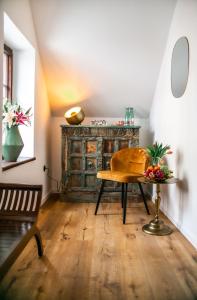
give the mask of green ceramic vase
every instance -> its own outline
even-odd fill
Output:
[[[10,128],[6,127],[5,138],[2,149],[3,155],[4,160],[8,162],[16,162],[24,146],[23,141],[20,134],[18,127],[19,126],[13,126]]]

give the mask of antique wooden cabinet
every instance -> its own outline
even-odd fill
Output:
[[[62,179],[63,185],[62,196],[65,200],[84,201],[94,202],[96,199],[96,195],[100,186],[100,181],[96,177],[97,171],[103,169],[108,169],[110,166],[110,161],[112,154],[120,149],[127,147],[137,147],[139,144],[139,126],[95,126],[89,125],[85,126],[81,125],[76,126],[72,125],[61,125],[62,133]],[[107,187],[110,191],[119,189],[119,185],[109,181]],[[108,197],[113,194],[109,193]]]

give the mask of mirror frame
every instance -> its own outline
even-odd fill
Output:
[[[175,44],[174,45],[171,58],[171,90],[173,97],[177,98],[181,98],[185,93],[188,83],[189,78],[190,62],[190,52],[189,41],[187,37],[185,36],[181,36],[183,37],[178,38]],[[185,58],[184,58],[187,64],[187,69],[186,71],[187,73],[185,77],[184,86],[182,83],[183,88],[181,89],[181,93],[175,93],[174,82],[172,74],[173,74],[173,62],[175,59],[174,57],[176,53],[175,51],[177,47],[179,42],[184,39],[186,41],[187,49],[186,48],[187,53],[187,57]]]

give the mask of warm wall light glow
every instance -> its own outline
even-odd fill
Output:
[[[60,67],[56,70],[55,66],[53,69],[53,73],[47,71],[46,75],[48,91],[52,113],[57,113],[61,114],[65,111],[65,107],[79,106],[83,101],[87,101],[91,96],[92,92],[90,87],[86,80],[84,80],[83,76],[78,73],[73,71],[68,70],[63,72]]]
[[[66,81],[63,83],[59,83],[56,87],[56,89],[54,86],[53,92],[52,90],[54,97],[53,95],[52,105],[53,107],[57,107],[60,105],[72,106],[73,104],[76,105],[76,104],[81,102],[89,96],[89,92],[85,89],[85,87],[77,85],[78,84],[71,83],[67,81],[66,83]]]
[[[80,89],[75,86],[71,86],[67,85],[63,90],[62,92],[64,97],[65,97],[65,100],[71,102],[75,102],[76,100],[79,101],[83,92],[79,90]]]

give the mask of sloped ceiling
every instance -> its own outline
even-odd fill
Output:
[[[64,111],[74,105],[79,105],[84,108],[86,116],[93,117],[122,117],[126,106],[134,107],[136,116],[141,117],[148,117],[150,109],[169,30],[170,24],[176,2],[175,0],[30,0],[31,4],[46,81],[49,99],[53,116],[63,116]]]

